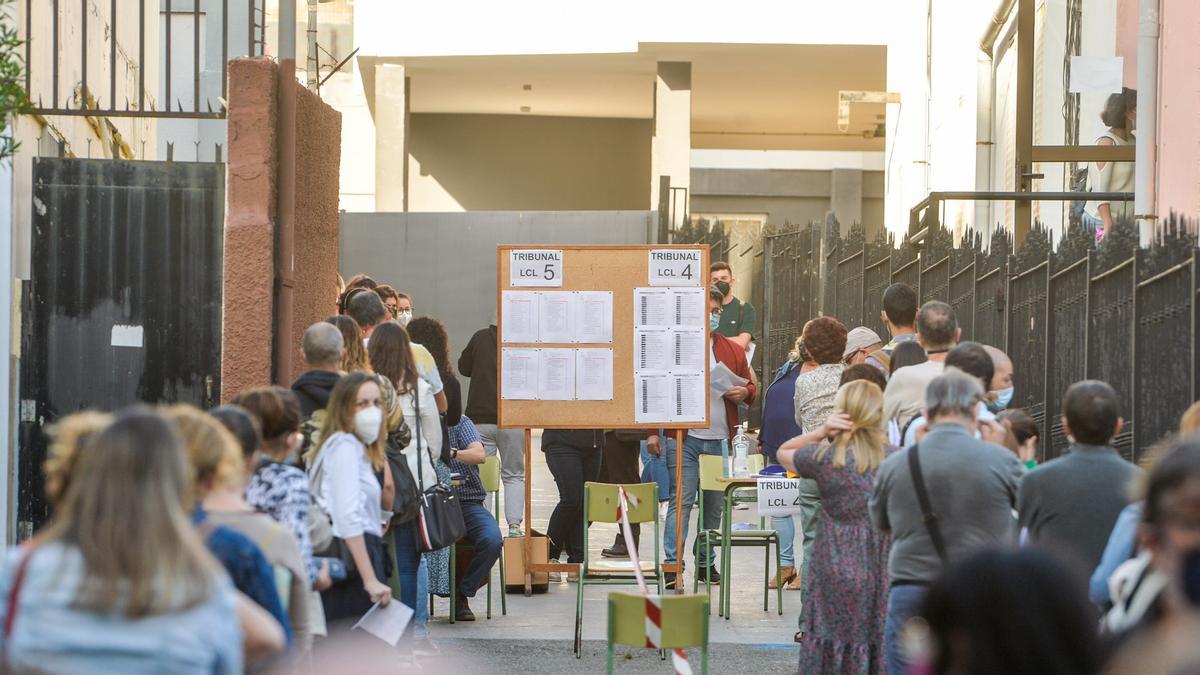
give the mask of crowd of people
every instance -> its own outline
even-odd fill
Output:
[[[473,380],[465,411],[444,324],[430,317],[412,318],[412,298],[361,274],[338,290],[337,313],[305,330],[301,344],[307,368],[290,387],[265,386],[227,394],[228,403],[206,412],[190,405],[136,406],[110,414],[86,411],[66,416],[55,425],[43,475],[54,513],[48,526],[9,554],[0,573],[0,609],[5,621],[0,643],[7,668],[53,672],[119,672],[226,673],[309,670],[326,646],[353,639],[349,630],[373,605],[401,601],[415,612],[397,650],[383,651],[372,641],[355,641],[354,654],[394,665],[439,651],[427,633],[429,594],[455,595],[455,619],[474,621],[470,600],[487,581],[503,545],[500,524],[487,507],[478,467],[492,454],[499,454],[506,494],[505,515],[510,532],[520,531],[523,508],[523,441],[496,427],[496,326],[480,331],[463,352],[458,365]],[[451,589],[448,550],[429,543],[420,495],[439,488],[453,494],[462,516],[459,561],[464,569]]]
[[[836,319],[821,316],[806,323],[788,362],[774,376],[765,393],[760,444],[765,455],[800,478],[804,561],[797,572],[790,542],[796,535],[792,518],[772,519],[786,549],[774,581],[801,590],[800,673],[1010,673],[1191,672],[1200,665],[1200,651],[1184,634],[1197,626],[1200,574],[1200,402],[1181,419],[1177,436],[1165,439],[1136,466],[1112,447],[1124,427],[1121,398],[1110,384],[1092,380],[1077,382],[1065,392],[1058,422],[1070,446],[1057,454],[1040,442],[1057,420],[1048,410],[1040,425],[1030,412],[1012,408],[1014,363],[997,347],[962,341],[953,308],[935,300],[918,306],[916,293],[905,284],[893,284],[882,296],[882,317],[891,335],[887,343],[867,327],[848,329]],[[1061,455],[1039,465],[1045,454]]]
[[[745,382],[710,393],[709,427],[688,430],[680,447],[669,430],[547,429],[540,443],[560,496],[547,527],[551,561],[583,562],[583,484],[655,482],[665,509],[663,561],[684,563],[692,506],[706,499],[701,531],[720,527],[720,494],[699,489],[700,456],[725,453],[752,401],[762,396],[759,451],[800,479],[800,514],[770,519],[780,538],[780,563],[770,585],[800,592],[799,671],[806,673],[1035,673],[1184,672],[1200,663],[1191,636],[1200,618],[1200,402],[1181,419],[1178,436],[1166,439],[1136,467],[1112,447],[1123,428],[1120,395],[1104,381],[1081,381],[1066,390],[1058,423],[1070,447],[1042,465],[1055,416],[1014,409],[1014,363],[999,348],[965,341],[949,304],[918,301],[911,287],[895,283],[882,294],[882,315],[889,337],[824,316],[807,321],[788,360],[761,386],[750,365],[755,308],[733,294],[735,280],[727,263],[713,264],[708,295],[711,358]],[[428,633],[430,595],[453,596],[455,620],[474,621],[470,601],[489,580],[507,534],[523,534],[524,446],[523,431],[497,428],[497,328],[493,324],[473,334],[453,366],[447,328],[434,317],[413,317],[413,298],[360,274],[339,290],[336,313],[303,332],[305,370],[290,387],[266,386],[231,393],[227,404],[206,412],[187,404],[72,414],[56,423],[43,474],[54,517],[35,537],[9,552],[0,571],[0,651],[7,667],[62,672],[261,672],[307,668],[373,606],[401,602],[415,612],[398,648],[382,658],[409,662],[440,651]],[[461,515],[457,575],[430,525],[424,494],[453,493]],[[489,511],[479,467],[498,456],[504,496],[503,515]],[[714,552],[693,536],[694,578],[722,584]],[[640,542],[637,527],[601,552],[606,557],[627,558]],[[664,579],[676,589],[687,565]],[[457,373],[471,378],[465,398]]]

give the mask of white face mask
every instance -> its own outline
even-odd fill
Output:
[[[402,327],[406,327],[412,319],[412,310],[406,310],[398,312],[397,317],[397,321]]]
[[[372,406],[358,411],[355,416],[355,435],[364,443],[369,445],[375,442],[380,434],[383,418],[383,413],[380,408]]]

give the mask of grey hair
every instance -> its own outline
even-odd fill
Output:
[[[933,379],[927,387],[925,392],[926,414],[930,420],[939,416],[950,415],[973,417],[976,412],[976,408],[984,393],[979,380],[955,368],[948,368],[943,374]]]
[[[305,330],[302,340],[302,347],[305,361],[312,366],[339,364],[344,347],[344,339],[340,331],[336,326],[323,321],[314,324]]]

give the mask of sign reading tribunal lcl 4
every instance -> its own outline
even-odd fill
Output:
[[[706,270],[701,269],[702,252],[698,249],[654,249],[649,252],[649,269],[648,278],[650,286],[690,286],[701,285],[706,276]]]

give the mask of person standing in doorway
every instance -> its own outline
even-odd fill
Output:
[[[728,262],[718,261],[710,265],[710,283],[719,288],[723,296],[721,303],[720,321],[714,330],[741,346],[744,351],[749,351],[756,322],[756,312],[752,304],[740,299],[732,293],[735,280]]]
[[[668,514],[665,521],[664,562],[670,564],[676,563],[678,552],[686,543],[691,510],[699,490],[699,458],[701,454],[722,455],[722,445],[733,438],[738,422],[738,403],[753,403],[756,393],[756,387],[750,376],[750,369],[740,344],[714,330],[721,314],[723,297],[727,295],[714,284],[710,286],[708,302],[711,340],[710,364],[721,363],[738,376],[746,380],[746,384],[723,391],[709,391],[709,428],[688,430],[682,453],[667,446],[667,461],[670,475],[675,476],[677,461],[682,461],[682,485],[672,484]],[[718,491],[702,491],[705,501],[705,522],[697,524],[698,529],[716,529],[721,525],[722,497]],[[710,547],[697,545],[695,555],[699,580],[709,579],[713,584],[720,582]],[[665,588],[676,588],[677,573],[668,572],[665,576]],[[676,540],[676,520],[681,517],[683,521],[681,542]],[[679,514],[676,492],[683,489],[683,513]]]
[[[497,326],[493,323],[487,327],[476,331],[458,359],[458,372],[471,379],[464,413],[474,422],[489,456],[499,454],[504,492],[504,514],[508,527],[508,536],[521,536],[524,507],[525,478],[524,453],[524,435],[522,429],[500,429],[497,425],[497,353],[498,335]]]
[[[918,299],[915,290],[909,285],[897,282],[890,285],[883,294],[881,316],[891,336],[889,343],[883,347],[883,351],[890,357],[897,345],[903,342],[913,342],[917,340],[915,326],[915,319],[918,307]]]

